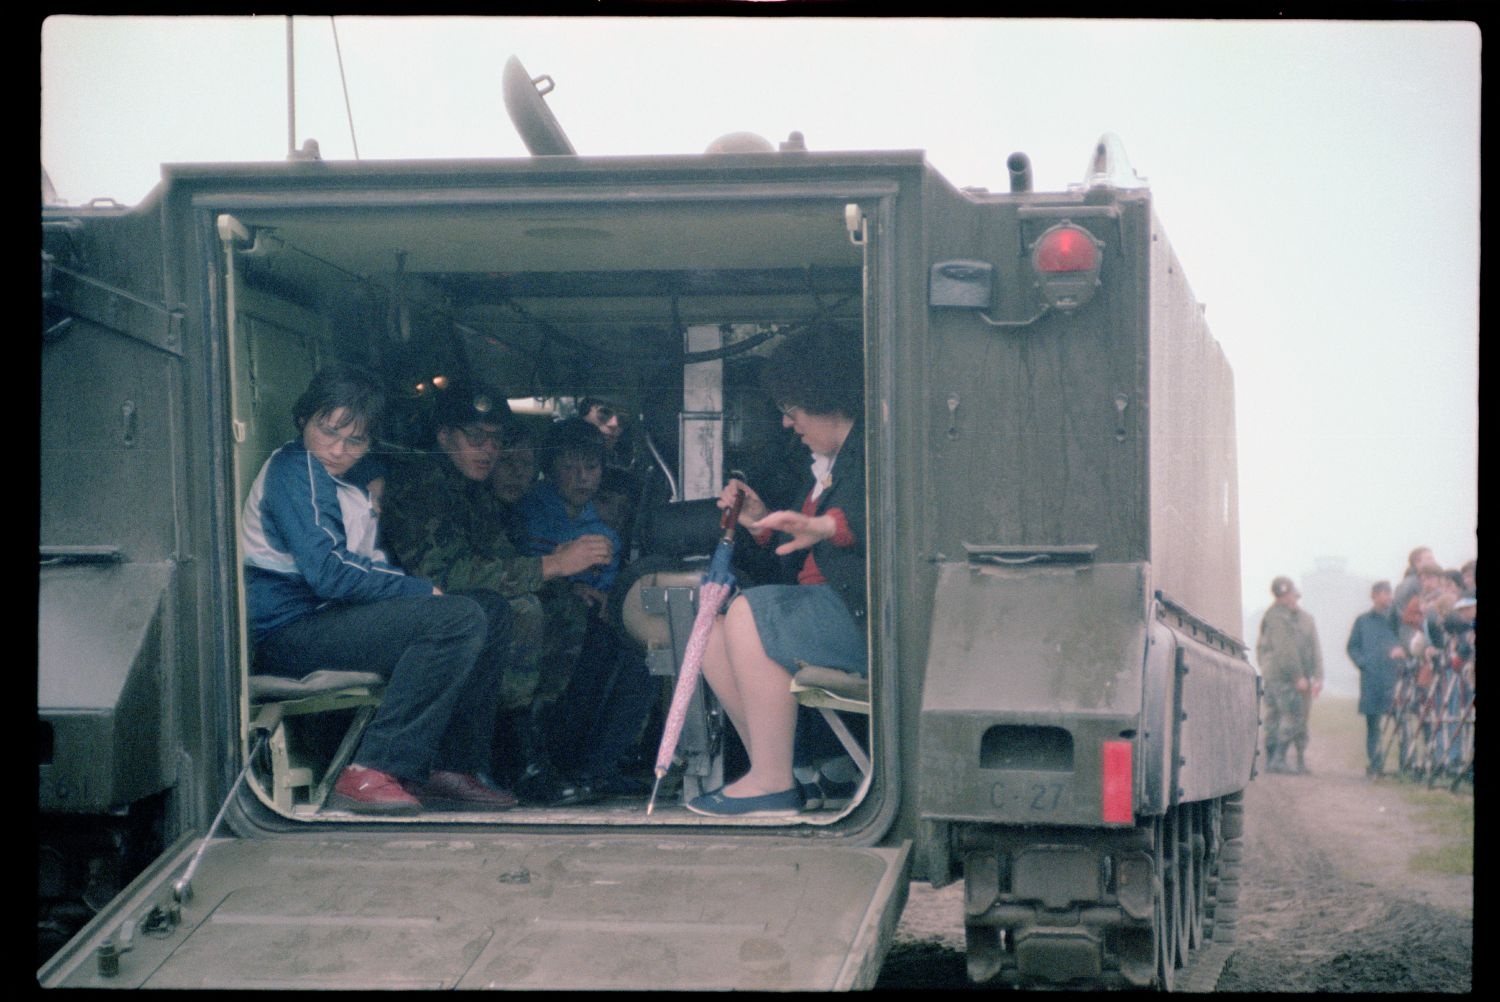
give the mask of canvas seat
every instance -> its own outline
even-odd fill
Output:
[[[299,789],[308,789],[308,801],[315,810],[321,809],[339,773],[348,765],[363,733],[381,701],[386,680],[377,673],[320,670],[298,679],[264,675],[250,675],[251,731],[265,731],[271,767],[270,790],[273,803],[280,810],[291,813]],[[289,743],[286,724],[288,718],[351,709],[356,712],[338,748],[315,786],[313,768],[296,760]]]
[[[797,660],[798,671],[791,681],[790,690],[799,705],[817,708],[857,767],[862,777],[869,778],[871,761],[843,719],[839,718],[839,711],[869,716],[871,712],[869,680],[865,677],[836,669],[813,665]]]

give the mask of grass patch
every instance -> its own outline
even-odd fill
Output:
[[[1417,820],[1444,841],[1441,846],[1422,850],[1413,855],[1407,866],[1414,871],[1464,876],[1473,876],[1474,832],[1474,798],[1440,790],[1412,787],[1402,790],[1403,797],[1419,809]]]
[[[1366,763],[1364,749],[1366,723],[1364,716],[1357,712],[1358,702],[1356,698],[1324,695],[1313,701],[1308,721],[1309,747],[1317,750],[1317,756],[1335,756],[1341,765],[1363,771]]]
[[[1422,785],[1391,779],[1405,800],[1416,807],[1415,822],[1441,842],[1437,845],[1415,852],[1407,864],[1411,871],[1472,877],[1474,849],[1474,799],[1471,786],[1468,793],[1453,793],[1444,788],[1430,789]],[[1309,719],[1310,746],[1316,756],[1362,771],[1365,765],[1365,718],[1357,712],[1357,700],[1349,697],[1322,696],[1313,702]]]
[[[1472,840],[1467,840],[1464,844],[1456,843],[1446,845],[1438,849],[1422,850],[1413,855],[1408,864],[1409,871],[1422,872],[1453,876],[1473,876]]]

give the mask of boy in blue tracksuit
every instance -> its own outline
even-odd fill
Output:
[[[384,394],[374,376],[354,366],[334,365],[319,371],[292,411],[301,436],[281,447],[265,462],[247,498],[241,527],[250,622],[258,672],[297,678],[317,670],[375,671],[389,678],[384,697],[350,764],[337,779],[329,805],[362,813],[408,814],[425,807],[494,810],[515,806],[514,796],[481,783],[475,775],[486,766],[501,672],[480,670],[509,644],[509,606],[483,607],[469,597],[444,595],[431,581],[404,574],[376,546],[376,514],[366,489],[349,473],[367,452],[384,405]]]
[[[574,417],[551,426],[543,442],[542,465],[547,478],[524,496],[519,504],[525,535],[524,550],[543,555],[580,536],[601,535],[611,542],[611,560],[568,577],[566,586],[601,614],[592,617],[575,663],[548,665],[549,677],[565,681],[568,687],[554,709],[543,713],[543,730],[551,730],[553,750],[560,763],[568,763],[601,794],[643,792],[619,774],[618,761],[636,739],[656,689],[643,659],[625,646],[601,615],[623,559],[621,536],[603,520],[592,502],[601,487],[605,465],[606,438],[593,423]],[[566,731],[555,724],[558,717],[572,722]]]
[[[601,601],[615,580],[622,559],[620,536],[600,517],[592,502],[601,485],[604,468],[605,438],[593,425],[576,418],[553,425],[545,439],[542,458],[546,479],[524,496],[519,505],[525,533],[524,550],[533,555],[551,554],[559,546],[583,535],[602,535],[611,541],[613,557],[609,563],[588,568],[568,579],[587,590],[591,602]]]

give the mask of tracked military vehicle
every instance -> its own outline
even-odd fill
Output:
[[[513,60],[506,98],[533,156],[499,160],[171,165],[142,205],[43,206],[38,707],[41,888],[56,948],[37,975],[45,987],[859,988],[874,983],[911,881],[963,885],[970,976],[1025,986],[1172,988],[1198,954],[1234,935],[1242,792],[1254,773],[1259,681],[1241,642],[1233,378],[1142,185],[1111,138],[1099,141],[1079,185],[1034,192],[1025,155],[1011,157],[1009,191],[955,188],[916,151],[835,152],[733,139],[700,156],[578,156],[530,79]],[[816,322],[862,331],[868,485],[869,686],[823,699],[865,757],[858,793],[846,804],[785,819],[705,820],[667,795],[648,816],[643,802],[374,819],[326,809],[327,777],[381,691],[377,682],[309,694],[266,693],[253,683],[237,528],[243,499],[264,456],[293,435],[289,407],[319,365],[338,358],[375,366],[400,404],[377,449],[420,448],[424,394],[458,376],[479,379],[546,413],[603,387],[628,389],[657,487],[643,492],[640,525],[659,528],[714,496],[730,472],[773,467],[794,455],[754,374],[765,351]],[[652,570],[617,610],[668,688],[694,598],[695,548],[655,543],[642,531],[634,556]],[[682,797],[723,779],[731,735],[705,695],[678,753]]]

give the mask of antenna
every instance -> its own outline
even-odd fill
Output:
[[[286,16],[286,47],[288,119],[288,158],[292,158],[296,153],[295,130],[295,69],[293,23],[291,14]]]
[[[356,161],[360,159],[354,127],[347,83],[335,19],[330,14],[330,23],[339,69],[348,123]]]

